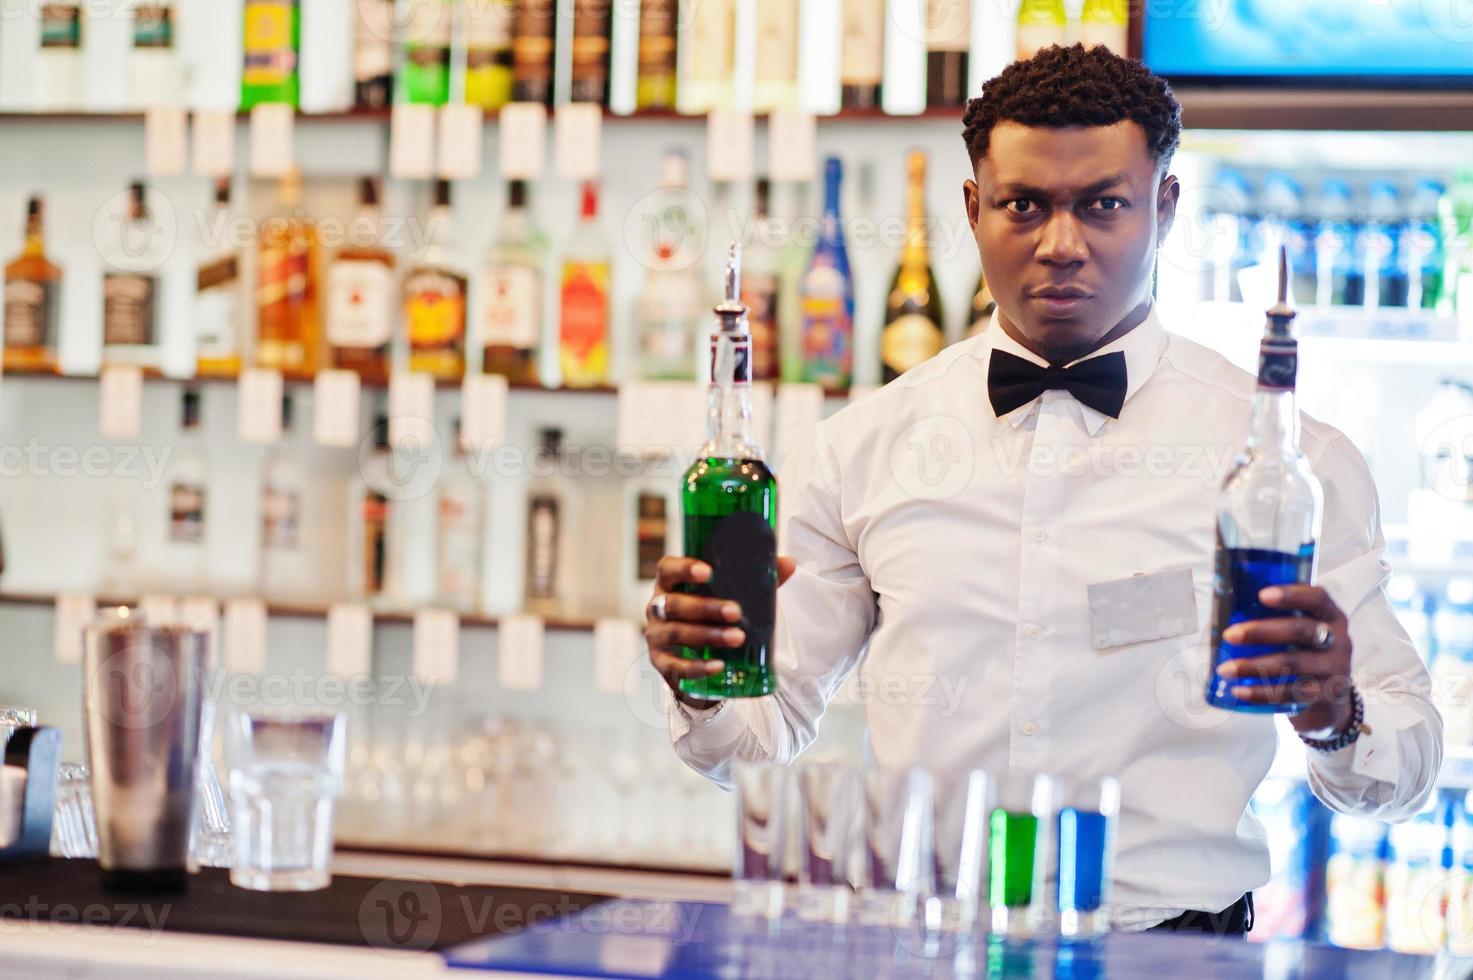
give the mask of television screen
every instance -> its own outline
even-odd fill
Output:
[[[1358,77],[1372,79],[1473,77],[1473,0],[1152,0],[1144,5],[1143,54],[1146,64],[1159,73],[1175,77],[1270,78]]]

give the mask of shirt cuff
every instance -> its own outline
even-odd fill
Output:
[[[1374,781],[1395,784],[1399,773],[1396,723],[1394,718],[1384,705],[1365,703],[1361,733],[1354,743],[1336,751],[1327,753],[1312,749],[1307,752],[1310,765],[1326,776],[1337,781],[1351,775]]]
[[[724,715],[732,714],[728,711],[729,703],[726,699],[714,701],[710,707],[692,708],[677,698],[672,690],[666,685],[667,711],[669,716],[673,741],[677,741],[692,731],[703,729]]]

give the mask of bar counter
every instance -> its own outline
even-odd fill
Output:
[[[338,878],[329,893],[228,896],[214,871],[192,881],[190,894],[176,900],[111,897],[111,910],[89,892],[96,868],[85,861],[26,872],[16,866],[0,866],[0,976],[91,978],[234,977],[268,978],[486,976],[823,978],[828,976],[1087,979],[1112,977],[1319,978],[1345,977],[1445,978],[1473,976],[1473,960],[1352,951],[1298,942],[1254,943],[1194,936],[1116,934],[1094,944],[1012,943],[861,927],[836,928],[799,922],[790,916],[778,922],[730,917],[728,883],[712,877],[347,853],[334,862]],[[223,917],[212,895],[228,905],[240,901],[271,912],[252,922]],[[262,937],[279,933],[323,936],[317,942]],[[331,908],[332,897],[354,895],[351,909]],[[51,885],[25,884],[38,873]],[[300,919],[281,926],[283,911]]]

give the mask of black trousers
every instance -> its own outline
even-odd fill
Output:
[[[1243,895],[1239,900],[1220,912],[1212,913],[1192,910],[1152,927],[1149,931],[1192,933],[1220,936],[1243,936],[1252,929],[1254,912],[1251,892]]]

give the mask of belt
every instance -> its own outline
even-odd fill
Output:
[[[1164,921],[1147,931],[1198,933],[1219,936],[1243,936],[1252,929],[1254,916],[1252,892],[1245,894],[1236,902],[1219,912],[1189,910],[1174,918]]]

